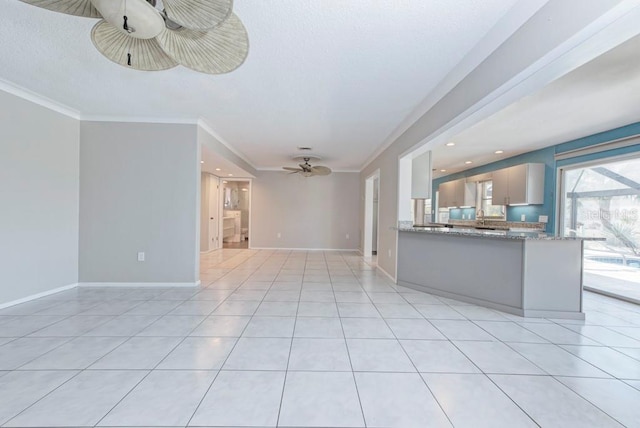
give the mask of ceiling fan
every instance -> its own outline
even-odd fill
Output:
[[[312,159],[320,159],[316,156],[300,156],[298,157],[294,157],[294,159],[300,159],[304,160],[304,163],[300,164],[298,168],[290,167],[283,167],[284,170],[291,171],[291,175],[297,173],[305,177],[310,177],[318,175],[321,176],[325,176],[331,174],[332,170],[325,166],[313,166],[308,162]]]
[[[20,0],[26,3],[50,10],[76,16],[101,19],[92,29],[91,38],[98,51],[115,63],[138,70],[147,71],[163,70],[175,67],[179,64],[196,71],[211,74],[220,74],[230,72],[241,66],[247,57],[249,45],[246,29],[238,17],[232,13],[233,0]]]

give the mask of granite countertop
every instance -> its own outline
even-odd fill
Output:
[[[469,228],[453,228],[433,226],[431,227],[415,227],[407,225],[402,225],[393,229],[403,232],[411,232],[431,234],[444,234],[449,235],[501,239],[526,240],[605,240],[605,238],[579,237],[566,237],[550,235],[544,232],[535,231],[527,232],[500,230],[485,230]]]

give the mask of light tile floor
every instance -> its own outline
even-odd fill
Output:
[[[522,318],[396,286],[354,253],[224,250],[202,256],[202,288],[79,288],[0,311],[0,426],[203,427],[400,427],[579,427],[640,426],[640,306],[585,292],[586,321]]]

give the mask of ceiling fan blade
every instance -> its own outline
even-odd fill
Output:
[[[284,170],[290,171],[299,172],[303,171],[303,169],[290,167],[283,167]]]
[[[156,38],[164,50],[180,64],[196,71],[212,74],[221,74],[231,72],[243,64],[248,54],[249,44],[248,37],[245,27],[236,15],[232,14],[222,24],[208,31],[199,31],[186,29],[174,30],[166,29]]]
[[[49,10],[76,16],[92,18],[102,18],[101,14],[93,5],[90,0],[20,0],[26,3]]]
[[[164,0],[163,5],[168,18],[173,21],[186,28],[193,30],[209,30],[221,24],[231,15],[233,4],[233,0]]]
[[[325,166],[315,166],[311,167],[311,172],[315,175],[319,175],[323,176],[331,174],[332,170],[329,168]]]
[[[92,30],[91,35],[92,40],[95,46],[105,57],[118,64],[138,70],[147,71],[153,71],[169,69],[178,65],[178,63],[165,53],[162,48],[155,39],[139,39],[131,37],[121,32],[106,21],[102,20],[95,25]],[[131,64],[129,66],[129,54],[131,55],[130,60]]]

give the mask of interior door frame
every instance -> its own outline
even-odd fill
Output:
[[[380,227],[380,177],[380,170],[378,169],[365,179],[365,203],[364,216],[363,247],[362,253],[365,258],[372,258],[373,238],[373,216],[374,194],[374,181],[378,179],[378,189],[377,226],[377,232],[376,236],[377,242],[376,249],[379,250]]]
[[[217,229],[215,232],[216,234],[213,246],[212,245],[211,238],[212,231],[209,226],[209,251],[217,250],[217,249],[221,248],[220,235],[221,213],[219,209],[220,191],[220,178],[212,174],[209,174],[209,198],[211,197],[213,186],[216,186],[216,200],[214,204],[209,200],[209,209],[214,205],[216,213],[215,213],[217,220]],[[209,215],[211,218],[211,211],[209,210]]]

